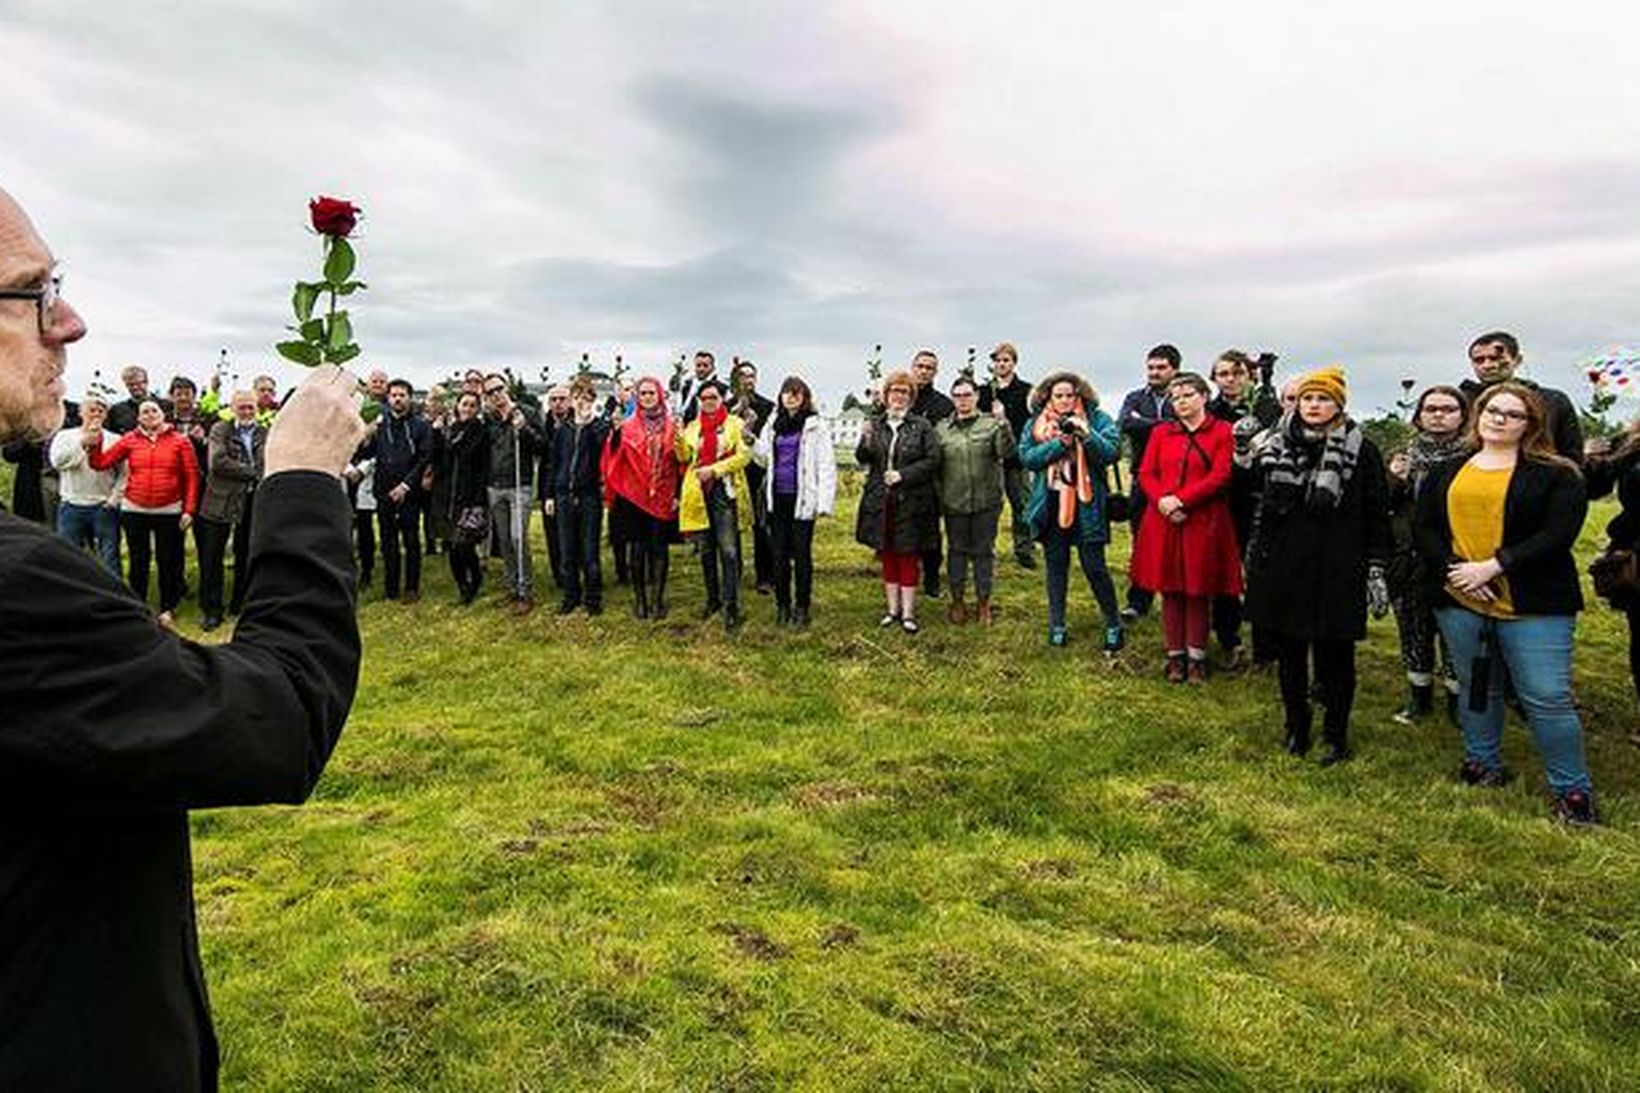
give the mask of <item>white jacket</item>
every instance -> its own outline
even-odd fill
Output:
[[[798,491],[794,515],[796,519],[811,521],[822,515],[831,515],[834,509],[836,486],[836,465],[833,444],[829,431],[817,413],[806,420],[800,437],[798,467]],[[772,420],[765,424],[754,446],[753,459],[767,471],[764,480],[765,499],[769,510],[773,511],[775,474],[773,468],[775,431]]]
[[[113,470],[97,471],[91,467],[81,442],[83,434],[82,428],[71,428],[58,431],[52,439],[49,451],[50,464],[58,471],[60,500],[82,506],[98,505],[116,507],[120,506],[128,470],[127,462],[123,461]]]

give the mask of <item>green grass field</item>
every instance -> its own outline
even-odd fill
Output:
[[[603,619],[506,616],[491,594],[461,610],[441,557],[430,561],[426,600],[412,608],[364,597],[364,678],[348,731],[310,804],[195,815],[198,909],[228,1088],[265,1090],[848,1089],[1633,1089],[1640,1080],[1640,751],[1626,741],[1636,720],[1618,615],[1593,606],[1579,628],[1578,686],[1604,828],[1571,831],[1550,820],[1538,762],[1520,725],[1512,723],[1507,755],[1524,777],[1503,791],[1456,785],[1457,733],[1443,721],[1408,729],[1389,720],[1404,695],[1389,621],[1361,649],[1354,761],[1329,771],[1283,754],[1273,679],[1219,676],[1203,688],[1170,687],[1160,680],[1157,623],[1140,624],[1130,653],[1112,666],[1097,652],[1095,611],[1085,588],[1073,585],[1071,646],[1047,649],[1041,575],[1001,564],[997,627],[953,629],[931,608],[917,638],[877,630],[881,599],[846,516],[821,525],[815,628],[803,635],[774,629],[770,601],[750,596],[751,621],[736,640],[698,621],[700,574],[683,548],[674,551],[674,617],[658,625],[631,620],[625,590],[614,591]],[[1592,517],[1586,549],[1610,512]]]

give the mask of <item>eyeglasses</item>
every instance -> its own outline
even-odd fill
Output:
[[[1490,405],[1481,410],[1483,415],[1493,420],[1508,423],[1517,422],[1524,423],[1530,421],[1530,416],[1526,411],[1501,409]]]
[[[488,387],[484,388],[484,394],[492,396],[504,393],[506,389],[504,386],[497,386],[493,387]]]
[[[1462,411],[1461,407],[1453,405],[1427,404],[1422,408],[1421,413],[1428,414],[1440,414],[1449,415],[1460,414]]]
[[[48,332],[53,322],[55,309],[60,298],[62,275],[53,273],[41,287],[30,289],[12,289],[0,290],[0,299],[23,300],[33,300],[37,305],[38,327],[39,331],[43,336]]]

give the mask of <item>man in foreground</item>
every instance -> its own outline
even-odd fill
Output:
[[[192,898],[188,809],[303,800],[335,746],[354,694],[360,658],[346,501],[336,475],[363,432],[353,378],[335,367],[321,367],[297,390],[267,440],[245,606],[233,642],[204,648],[160,628],[146,607],[96,561],[38,527],[0,513],[0,813],[0,1090],[215,1089],[219,1062],[200,965]],[[85,334],[84,322],[58,294],[52,257],[21,208],[0,189],[0,440],[42,437],[60,423],[66,346]]]

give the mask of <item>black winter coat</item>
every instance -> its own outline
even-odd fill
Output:
[[[1508,580],[1511,601],[1518,615],[1566,616],[1576,614],[1584,604],[1573,548],[1587,515],[1587,496],[1582,476],[1572,468],[1522,458],[1515,468],[1505,496],[1503,544],[1496,556]],[[1428,604],[1447,607],[1455,602],[1445,591],[1445,573],[1454,560],[1448,510],[1449,487],[1466,460],[1456,459],[1432,469],[1419,496],[1414,531],[1424,571],[1424,590]]]
[[[1385,470],[1379,451],[1370,439],[1363,438],[1355,467],[1336,507],[1313,512],[1299,505],[1282,514],[1272,510],[1269,491],[1262,491],[1246,556],[1246,616],[1251,623],[1283,636],[1313,640],[1360,640],[1366,636],[1366,582],[1369,562],[1386,563],[1391,550]]]
[[[875,550],[888,550],[898,553],[916,553],[940,547],[939,519],[940,508],[936,490],[940,454],[934,428],[928,420],[916,414],[908,414],[899,428],[897,441],[883,417],[872,417],[856,449],[856,458],[868,473],[857,516],[856,541]],[[901,481],[893,487],[886,486],[883,476],[888,469],[900,471]]]
[[[446,511],[453,520],[461,509],[478,505],[488,506],[488,487],[490,476],[491,444],[490,431],[484,419],[476,418],[465,423],[451,422],[445,429],[435,431],[435,473],[442,487],[434,490],[446,503]]]
[[[199,956],[192,894],[188,809],[302,800],[311,791],[343,727],[354,695],[360,659],[349,532],[353,516],[335,477],[312,472],[288,472],[271,476],[258,490],[251,536],[249,592],[232,641],[203,646],[164,631],[125,585],[72,545],[12,516],[0,514],[0,786],[0,1090],[195,1090],[216,1088],[218,1059]]]

